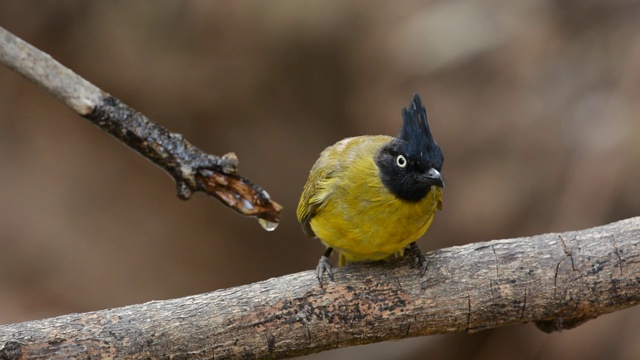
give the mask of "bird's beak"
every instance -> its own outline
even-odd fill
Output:
[[[426,174],[426,176],[430,181],[433,185],[443,188],[445,187],[445,184],[441,174],[437,169],[431,168]]]

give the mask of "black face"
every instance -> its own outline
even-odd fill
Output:
[[[380,171],[381,180],[388,190],[399,198],[409,201],[419,201],[427,195],[432,186],[444,187],[444,182],[440,173],[444,159],[440,148],[434,140],[430,132],[426,117],[426,111],[421,102],[419,96],[415,94],[409,108],[402,111],[403,119],[403,126],[400,135],[382,148],[376,155],[375,161]]]

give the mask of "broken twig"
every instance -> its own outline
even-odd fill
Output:
[[[216,198],[227,206],[241,214],[261,218],[263,227],[271,230],[279,221],[282,207],[271,199],[268,193],[258,186],[237,173],[238,158],[232,152],[220,157],[205,153],[185,140],[182,135],[171,132],[97,87],[64,66],[48,55],[0,27],[0,62],[41,87],[64,103],[73,110],[168,172],[176,183],[179,198],[187,200],[196,191],[201,191]]]

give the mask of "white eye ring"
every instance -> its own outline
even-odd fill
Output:
[[[398,155],[396,159],[396,164],[401,168],[402,168],[406,167],[407,163],[407,162],[406,158],[402,155]]]

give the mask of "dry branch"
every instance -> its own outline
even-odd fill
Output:
[[[243,215],[254,216],[276,224],[280,218],[281,206],[270,199],[266,191],[235,172],[239,159],[232,153],[218,157],[203,152],[185,140],[182,135],[171,132],[92,84],[44,53],[0,27],[0,62],[40,86],[76,112],[165,170],[172,176],[176,183],[179,197],[187,200],[194,191],[201,191],[215,197],[223,203]]]
[[[640,216],[608,225],[580,231],[477,243],[427,253],[430,268],[422,279],[407,262],[375,263],[336,269],[335,281],[319,287],[313,271],[293,274],[257,283],[184,298],[149,303],[10,325],[0,326],[0,359],[151,358],[213,358],[218,359],[283,358],[342,347],[438,333],[469,332],[535,321],[545,331],[571,328],[597,316],[637,304],[640,299]]]

